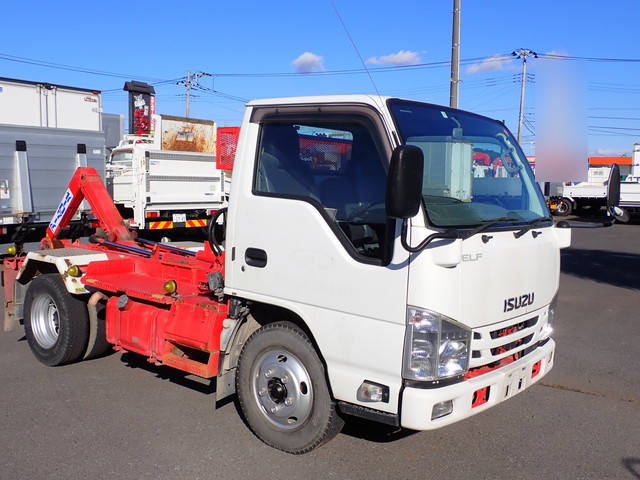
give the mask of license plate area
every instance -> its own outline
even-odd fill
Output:
[[[186,214],[182,213],[183,214],[173,214],[172,217],[172,221],[175,223],[185,223],[186,221]]]
[[[503,398],[508,398],[513,396],[527,388],[529,379],[530,377],[529,368],[522,368],[511,372],[505,375],[505,378],[503,392]]]

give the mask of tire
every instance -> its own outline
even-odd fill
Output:
[[[106,306],[104,302],[98,302],[93,308],[95,308],[96,316],[94,329],[93,333],[91,326],[89,330],[87,346],[82,358],[84,360],[97,358],[103,356],[112,351],[112,344],[108,343],[106,337]],[[87,307],[92,309],[91,305]]]
[[[291,322],[278,322],[264,326],[252,334],[244,345],[240,355],[236,379],[239,406],[249,426],[257,437],[268,445],[283,451],[294,454],[307,453],[336,436],[345,423],[338,414],[327,384],[323,365],[314,347],[305,333]]]
[[[622,212],[618,215],[615,215],[614,218],[619,222],[623,223],[627,223],[630,221],[631,217],[630,213],[626,210],[619,207],[617,208]]]
[[[558,203],[555,213],[556,216],[567,216],[571,214],[573,209],[571,202],[567,199],[565,198],[561,198]]]
[[[24,320],[25,332],[28,343],[35,357],[42,363],[49,366],[57,366],[78,360],[83,354],[87,345],[89,329],[87,307],[84,302],[68,293],[59,274],[46,274],[36,277],[30,284],[25,295],[24,306]]]

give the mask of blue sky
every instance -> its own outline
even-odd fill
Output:
[[[362,69],[362,64],[328,0],[308,1],[254,1],[128,2],[106,1],[98,2],[40,2],[36,1],[4,2],[0,40],[0,54],[115,73],[143,81],[174,80],[186,75],[187,69],[215,74],[198,80],[203,87],[221,92],[195,91],[190,112],[193,117],[212,119],[223,125],[239,125],[244,104],[239,99],[298,95],[375,92],[366,74],[255,77],[227,76],[222,74],[286,73]],[[520,86],[516,78],[522,63],[510,59],[482,64],[482,59],[526,47],[539,53],[554,52],[578,57],[640,58],[637,36],[640,1],[623,0],[613,3],[594,0],[546,1],[462,0],[461,59],[480,59],[461,65],[460,107],[502,120],[516,133]],[[378,67],[446,61],[450,59],[452,0],[390,1],[335,0],[336,6],[382,94],[448,105],[449,93],[449,67],[413,67],[391,72],[374,72]],[[589,153],[614,154],[629,152],[633,141],[640,141],[640,62],[565,61],[554,61],[574,64],[585,89],[585,110]],[[0,59],[0,76],[49,82],[110,91],[104,94],[104,111],[127,114],[127,95],[120,90],[125,78],[83,73]],[[156,86],[158,112],[184,116],[184,89],[171,81]],[[522,143],[527,153],[535,153],[535,128],[538,82],[527,85],[527,122]],[[528,71],[534,75],[541,65],[555,60],[532,59]]]

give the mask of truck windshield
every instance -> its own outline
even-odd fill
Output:
[[[111,158],[111,164],[116,167],[125,168],[132,168],[133,153],[130,151],[121,151],[119,152],[113,152]]]
[[[422,190],[427,217],[431,224],[442,227],[466,227],[497,220],[501,223],[521,223],[549,215],[546,205],[525,157],[512,135],[503,124],[485,117],[444,107],[392,99],[388,103],[403,142],[420,148],[424,155],[424,168]]]

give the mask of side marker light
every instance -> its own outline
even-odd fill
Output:
[[[66,271],[67,274],[73,277],[77,277],[81,276],[81,272],[79,267],[76,265],[71,265]]]
[[[163,284],[163,290],[167,293],[171,294],[177,291],[177,283],[173,280],[169,280]]]

